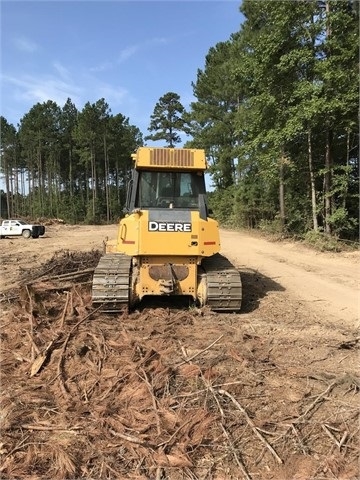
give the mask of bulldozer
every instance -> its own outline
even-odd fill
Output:
[[[166,297],[174,300],[179,297],[189,299],[190,303],[199,307],[208,306],[211,310],[221,312],[235,312],[241,310],[242,290],[240,273],[229,260],[220,254],[220,238],[218,222],[210,216],[207,200],[205,174],[208,167],[205,152],[201,149],[148,147],[139,147],[132,157],[134,164],[128,187],[124,218],[120,220],[116,239],[105,243],[105,251],[94,271],[92,289],[92,304],[107,312],[131,311],[147,297]]]

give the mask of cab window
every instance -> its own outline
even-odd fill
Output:
[[[141,171],[139,177],[139,184],[136,206],[140,208],[197,208],[198,204],[198,197],[199,193],[204,193],[204,182],[202,172],[181,172],[165,171],[159,172]]]

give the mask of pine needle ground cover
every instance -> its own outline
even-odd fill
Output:
[[[359,475],[358,415],[360,380],[356,373],[359,339],[349,332],[323,327],[316,318],[302,316],[287,302],[280,303],[275,293],[254,312],[252,306],[263,285],[261,276],[245,275],[248,287],[242,314],[215,314],[207,310],[145,305],[136,312],[112,316],[96,311],[91,305],[91,273],[100,255],[99,251],[77,252],[59,251],[38,270],[34,279],[30,270],[21,269],[18,290],[2,298],[3,310],[1,321],[1,478],[16,479],[241,479],[334,479],[356,479]]]

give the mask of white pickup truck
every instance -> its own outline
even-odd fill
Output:
[[[29,224],[22,220],[18,219],[13,219],[11,220],[3,220],[0,226],[0,238],[8,237],[13,236],[21,236],[25,238],[37,238],[45,233],[45,226],[38,224]]]

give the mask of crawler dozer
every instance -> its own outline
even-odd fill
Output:
[[[174,297],[187,296],[194,305],[209,306],[212,310],[222,312],[240,311],[241,306],[242,290],[240,274],[230,261],[220,254],[220,240],[218,223],[209,216],[204,175],[207,168],[205,151],[200,149],[140,147],[132,156],[134,163],[131,180],[128,187],[125,215],[120,221],[116,240],[106,243],[106,250],[94,272],[92,292],[92,302],[104,311],[115,312],[134,309],[144,297],[151,296]]]

